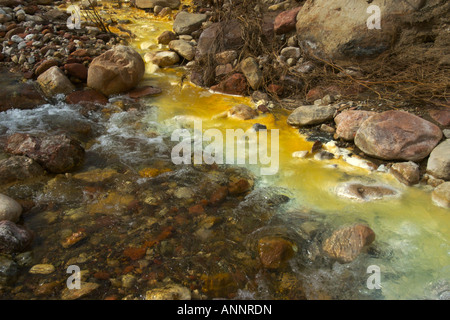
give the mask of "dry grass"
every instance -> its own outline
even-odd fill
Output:
[[[277,36],[264,32],[264,17],[270,15],[261,0],[242,0],[233,2],[233,6],[225,10],[214,7],[216,20],[226,23],[235,20],[240,23],[243,45],[239,51],[239,61],[247,57],[264,57],[265,61],[262,68],[264,80],[262,90],[268,92],[275,101],[281,98],[269,92],[268,88],[269,84],[283,84],[282,78],[288,77],[303,84],[299,86],[284,86],[283,98],[295,97],[297,99],[304,99],[309,90],[316,87],[326,88],[332,86],[342,88],[346,99],[358,99],[361,90],[349,90],[356,88],[364,89],[371,98],[391,104],[402,102],[417,104],[429,104],[441,107],[450,105],[450,70],[448,66],[439,66],[435,56],[431,57],[424,56],[423,61],[408,59],[401,53],[407,50],[418,50],[418,56],[423,56],[425,51],[422,52],[420,46],[408,48],[404,46],[397,51],[392,50],[372,59],[367,59],[347,65],[340,65],[333,61],[321,58],[310,52],[303,52],[304,61],[313,61],[316,67],[311,73],[300,73],[278,60],[282,48],[286,46],[286,41]],[[210,86],[217,82],[214,73],[216,65],[214,54],[223,50],[223,35],[219,35],[214,48],[200,63],[203,74],[203,81],[205,86]],[[353,75],[345,70],[350,66],[360,70],[359,75]],[[259,11],[255,10],[256,4],[260,7]]]

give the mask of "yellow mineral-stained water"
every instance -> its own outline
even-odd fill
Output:
[[[161,88],[163,92],[160,96],[148,98],[147,103],[158,108],[158,122],[172,121],[185,121],[202,120],[202,130],[213,128],[220,129],[225,137],[225,129],[238,129],[249,130],[255,122],[266,125],[268,130],[279,129],[279,168],[277,175],[259,176],[260,185],[269,185],[287,188],[295,198],[295,206],[320,212],[332,218],[338,215],[342,222],[352,223],[357,221],[366,223],[376,232],[376,242],[380,248],[391,252],[390,258],[373,259],[373,264],[380,266],[382,292],[385,299],[396,299],[421,298],[427,286],[436,281],[450,278],[450,211],[436,206],[431,202],[431,189],[424,186],[405,187],[387,173],[375,172],[352,166],[341,159],[317,161],[311,157],[295,158],[291,155],[296,151],[311,150],[312,143],[305,140],[296,129],[286,124],[288,112],[278,110],[247,121],[230,118],[220,118],[214,117],[241,103],[254,106],[249,98],[215,93],[181,80],[186,72],[185,67],[160,68],[147,64],[147,71],[141,85],[151,85]],[[172,29],[172,22],[168,19],[157,19],[151,14],[132,8],[125,7],[116,11],[119,18],[131,19],[132,23],[126,27],[137,36],[131,44],[143,57],[148,51],[168,50],[167,46],[157,45],[156,37],[164,31]],[[335,192],[337,184],[366,179],[372,183],[388,185],[399,191],[399,196],[370,202],[359,202],[338,197]],[[258,168],[248,166],[257,175]]]

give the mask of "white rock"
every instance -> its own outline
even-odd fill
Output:
[[[3,194],[0,194],[0,221],[3,220],[7,220],[11,221],[15,223],[19,220],[22,213],[22,208],[20,204],[13,199]]]
[[[305,158],[309,152],[310,151],[304,150],[302,151],[297,151],[292,153],[292,157],[297,158]]]

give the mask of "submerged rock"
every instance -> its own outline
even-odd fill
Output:
[[[150,86],[146,86],[142,87],[136,88],[128,92],[128,96],[133,99],[138,99],[142,97],[149,96],[153,96],[162,93],[162,89],[156,87]]]
[[[61,173],[69,171],[73,169],[83,161],[85,152],[84,149],[78,141],[64,134],[39,137],[21,133],[16,133],[9,137],[7,143],[5,150],[10,153],[17,155],[24,155],[36,161],[49,171],[55,173]]]
[[[372,243],[375,239],[375,234],[372,229],[365,225],[358,224],[353,226],[341,228],[333,232],[331,236],[324,241],[322,248],[326,254],[342,263],[348,263],[352,261],[361,253],[364,248]]]
[[[191,293],[189,289],[185,287],[176,284],[172,284],[166,286],[162,288],[153,289],[146,292],[146,300],[191,300]]]
[[[37,88],[38,86],[34,84],[30,83],[18,83],[13,85],[9,85],[0,80],[0,95],[3,99],[0,99],[0,112],[2,112],[11,109],[32,109],[38,106],[46,103],[44,98]],[[9,76],[13,77],[16,75],[11,75]]]
[[[371,201],[378,200],[382,199],[386,197],[391,197],[397,195],[398,193],[397,191],[391,188],[386,186],[364,185],[360,183],[355,182],[351,183],[346,183],[338,185],[336,189],[336,192],[338,196],[354,200],[363,201]]]
[[[5,184],[28,179],[43,175],[44,171],[42,167],[36,162],[32,159],[24,156],[14,156],[0,161],[0,184]]]
[[[24,227],[7,220],[2,220],[4,221],[0,221],[0,253],[14,253],[21,252],[27,248],[31,244],[33,240],[33,235],[31,231]]]
[[[372,116],[362,123],[355,136],[355,145],[366,154],[374,157],[386,160],[395,160],[420,161],[430,154],[430,153],[442,138],[442,131],[435,125],[428,121],[404,111],[388,111]]]
[[[450,208],[450,182],[445,182],[436,187],[436,188],[432,193],[432,197],[433,203],[437,205],[438,206],[445,208]]]
[[[285,265],[287,261],[293,257],[294,253],[294,245],[289,241],[283,238],[277,237],[265,237],[258,240],[258,254],[261,262],[264,267],[268,269],[277,269]]]
[[[55,271],[55,267],[53,265],[49,264],[37,264],[35,265],[30,268],[29,273],[34,274],[38,274],[45,275],[53,273]]]
[[[61,299],[64,300],[75,300],[86,296],[98,289],[100,285],[96,283],[88,282],[83,282],[83,280],[80,284],[80,289],[72,289],[66,288],[62,291],[61,295]]]
[[[97,90],[107,96],[114,94],[122,93],[133,88],[139,83],[145,72],[145,64],[139,53],[130,47],[119,45],[107,51],[93,60],[90,65],[88,71],[87,83],[89,87]]]
[[[3,285],[7,285],[11,284],[16,277],[18,273],[19,269],[16,263],[12,260],[4,256],[0,255],[0,286]]]
[[[240,104],[231,108],[228,112],[228,116],[243,120],[249,120],[254,118],[258,116],[258,112],[252,108],[244,104]]]
[[[229,273],[217,273],[219,274],[207,275],[202,275],[201,280],[202,278],[203,284],[202,291],[211,297],[216,298],[228,298],[230,295],[235,294],[238,289],[238,285],[236,280],[234,279],[233,274]]]
[[[84,90],[75,91],[66,96],[66,102],[70,104],[79,104],[85,107],[88,107],[98,105],[106,105],[108,102],[108,98],[98,91],[93,89],[88,89]]]

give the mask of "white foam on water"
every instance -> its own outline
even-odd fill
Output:
[[[11,109],[4,112],[0,113],[0,134],[12,134],[18,132],[36,133],[51,130],[57,124],[63,124],[74,120],[89,121],[79,113],[79,107],[75,105],[70,105],[59,101],[56,105],[49,104],[45,104],[33,109],[27,110]]]

